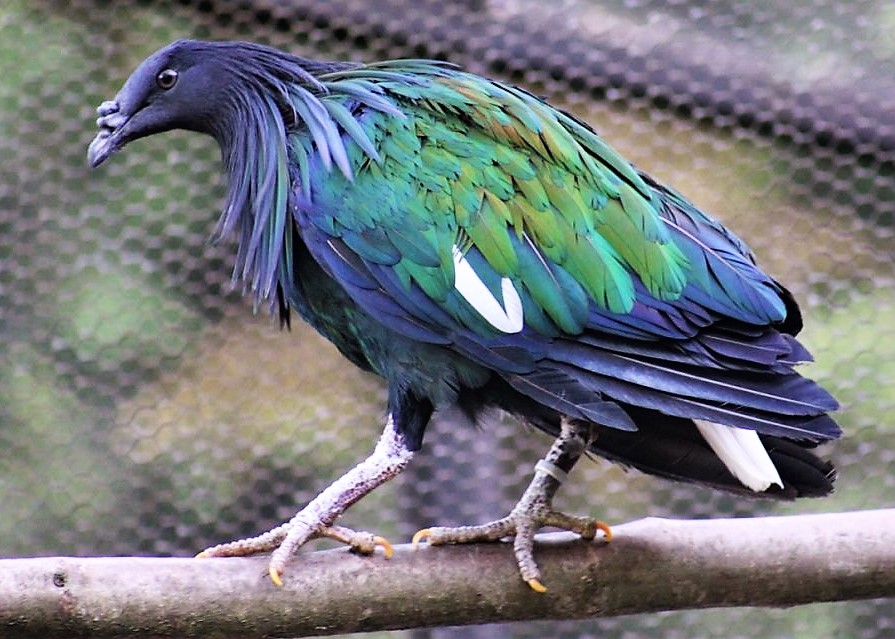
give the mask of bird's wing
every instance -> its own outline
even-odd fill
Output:
[[[744,422],[725,406],[731,402],[769,413],[800,416],[820,414],[835,404],[811,382],[789,373],[793,388],[777,391],[769,379],[742,381],[757,370],[788,374],[794,361],[808,356],[795,340],[767,327],[784,321],[787,311],[782,289],[755,265],[744,243],[677,194],[649,182],[586,125],[521,90],[442,67],[412,61],[413,81],[400,74],[407,67],[382,65],[332,75],[332,94],[320,102],[339,102],[359,132],[343,130],[346,168],[338,173],[320,157],[319,146],[310,136],[295,136],[292,151],[301,157],[299,215],[306,240],[320,262],[368,313],[413,339],[443,344],[504,375],[521,392],[537,397],[605,396],[678,414],[792,435],[790,424],[776,427],[760,415]],[[339,92],[338,83],[369,89],[395,105],[400,114],[369,107],[354,98],[360,89]]]
[[[519,295],[526,327],[544,334],[578,334],[587,329],[643,338],[692,336],[695,327],[726,317],[761,326],[784,320],[785,310],[778,285],[754,265],[751,254],[737,238],[678,195],[649,183],[586,125],[521,90],[448,69],[409,62],[332,73],[343,85],[375,81],[404,117],[375,110],[351,113],[339,121],[356,123],[368,145],[345,144],[347,170],[339,174],[328,165],[311,172],[304,187],[315,211],[312,221],[333,237],[341,237],[365,261],[392,267],[405,284],[414,283],[460,323],[481,334],[515,332],[512,313],[500,304],[505,293]],[[476,275],[491,295],[486,297],[481,287],[463,273]],[[408,82],[398,71],[409,67],[416,72]],[[310,163],[321,157],[308,148]],[[314,181],[314,174],[326,173],[326,179]]]

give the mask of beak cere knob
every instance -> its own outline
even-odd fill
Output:
[[[105,101],[97,109],[98,118],[95,123],[100,130],[90,145],[88,151],[88,163],[95,168],[103,162],[115,151],[121,146],[121,136],[115,136],[128,121],[128,116],[121,113],[120,104],[116,101]]]
[[[111,101],[106,101],[98,107],[97,112],[99,116],[96,121],[97,126],[102,130],[112,133],[126,122],[127,116],[120,113],[120,108],[117,102]]]
[[[115,100],[109,100],[103,102],[97,109],[97,114],[101,117],[109,115],[117,112],[121,109],[119,105]]]

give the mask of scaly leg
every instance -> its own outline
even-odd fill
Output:
[[[413,537],[414,546],[424,539],[431,545],[496,541],[509,536],[514,536],[514,551],[522,578],[534,590],[540,592],[547,591],[541,581],[540,571],[533,557],[534,535],[540,527],[549,526],[570,530],[585,539],[594,539],[598,530],[602,530],[607,541],[611,539],[611,531],[607,525],[591,518],[575,517],[552,510],[552,499],[569,472],[586,449],[590,435],[590,426],[563,419],[560,433],[545,457],[535,465],[535,475],[521,498],[508,516],[483,525],[446,528],[436,527],[420,530]]]
[[[347,544],[357,551],[367,554],[372,553],[377,545],[383,547],[388,558],[392,555],[392,548],[386,540],[366,532],[357,532],[334,524],[337,518],[349,507],[376,488],[397,475],[407,466],[413,456],[402,437],[397,431],[391,414],[384,430],[373,452],[369,457],[350,470],[324,490],[288,522],[258,536],[211,547],[200,553],[199,557],[243,556],[273,550],[268,570],[275,585],[282,585],[281,576],[288,560],[298,548],[312,539],[326,537]]]

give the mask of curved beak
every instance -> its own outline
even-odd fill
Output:
[[[122,147],[127,140],[123,131],[130,118],[121,112],[120,106],[117,101],[105,101],[97,108],[98,118],[96,123],[100,130],[88,147],[88,162],[93,169],[101,164],[111,155]]]

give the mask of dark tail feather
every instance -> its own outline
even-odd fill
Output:
[[[625,409],[640,429],[635,432],[625,432],[608,428],[598,428],[597,438],[590,448],[592,452],[618,463],[664,478],[696,483],[747,496],[789,500],[799,497],[818,497],[831,493],[835,476],[834,466],[811,452],[812,443],[795,442],[768,435],[760,436],[784,483],[783,489],[773,486],[763,493],[757,493],[744,486],[734,477],[708,445],[690,419],[667,416],[652,410],[625,405]]]
[[[615,379],[622,383],[642,387],[648,393],[659,391],[664,394],[737,405],[759,411],[798,416],[818,415],[836,409],[839,405],[826,391],[816,384],[796,374],[761,374],[735,370],[707,372],[704,367],[694,366],[608,351],[572,342],[557,342],[552,347],[550,357],[561,369],[563,365],[581,369],[583,377],[588,373]],[[604,387],[607,396],[613,397],[613,393]]]
[[[726,425],[755,430],[760,433],[796,439],[816,441],[837,438],[841,431],[833,419],[823,414],[807,415],[783,414],[749,406],[740,405],[731,401],[686,397],[659,391],[645,384],[636,384],[562,364],[555,364],[551,366],[576,384],[590,390],[595,396],[607,398],[624,405],[639,406],[668,415],[690,419],[701,419]],[[819,388],[812,381],[791,374],[795,383],[804,384],[811,388]],[[529,391],[508,377],[508,381],[520,392],[531,395]],[[554,387],[555,394],[560,391]],[[550,406],[562,412],[560,408]]]
[[[506,380],[513,388],[539,403],[567,417],[604,425],[616,429],[634,431],[636,427],[627,414],[617,403],[603,400],[600,394],[579,384],[575,379],[558,370],[544,369],[524,375],[507,375]]]
[[[767,450],[772,461],[786,484],[791,482],[797,491],[796,497],[822,497],[831,493],[836,476],[836,471],[832,463],[821,459],[815,454],[798,443],[771,436],[759,436]]]
[[[799,497],[819,497],[832,492],[835,473],[832,464],[821,459],[810,450],[817,445],[809,441],[792,441],[769,435],[759,435],[785,485],[782,489],[775,485],[763,493],[757,493],[749,489],[733,476],[696,428],[691,419],[666,415],[655,410],[620,403],[619,408],[640,430],[628,431],[606,426],[594,425],[596,439],[590,447],[591,452],[623,465],[665,478],[696,483],[747,496],[789,500]],[[458,398],[457,406],[472,422],[478,422],[486,407],[496,405],[552,436],[558,435],[564,406],[553,406],[531,396],[530,389],[517,389],[510,381],[494,376],[485,387],[465,390]],[[537,379],[548,390],[549,375]],[[577,411],[572,417],[582,419]]]

